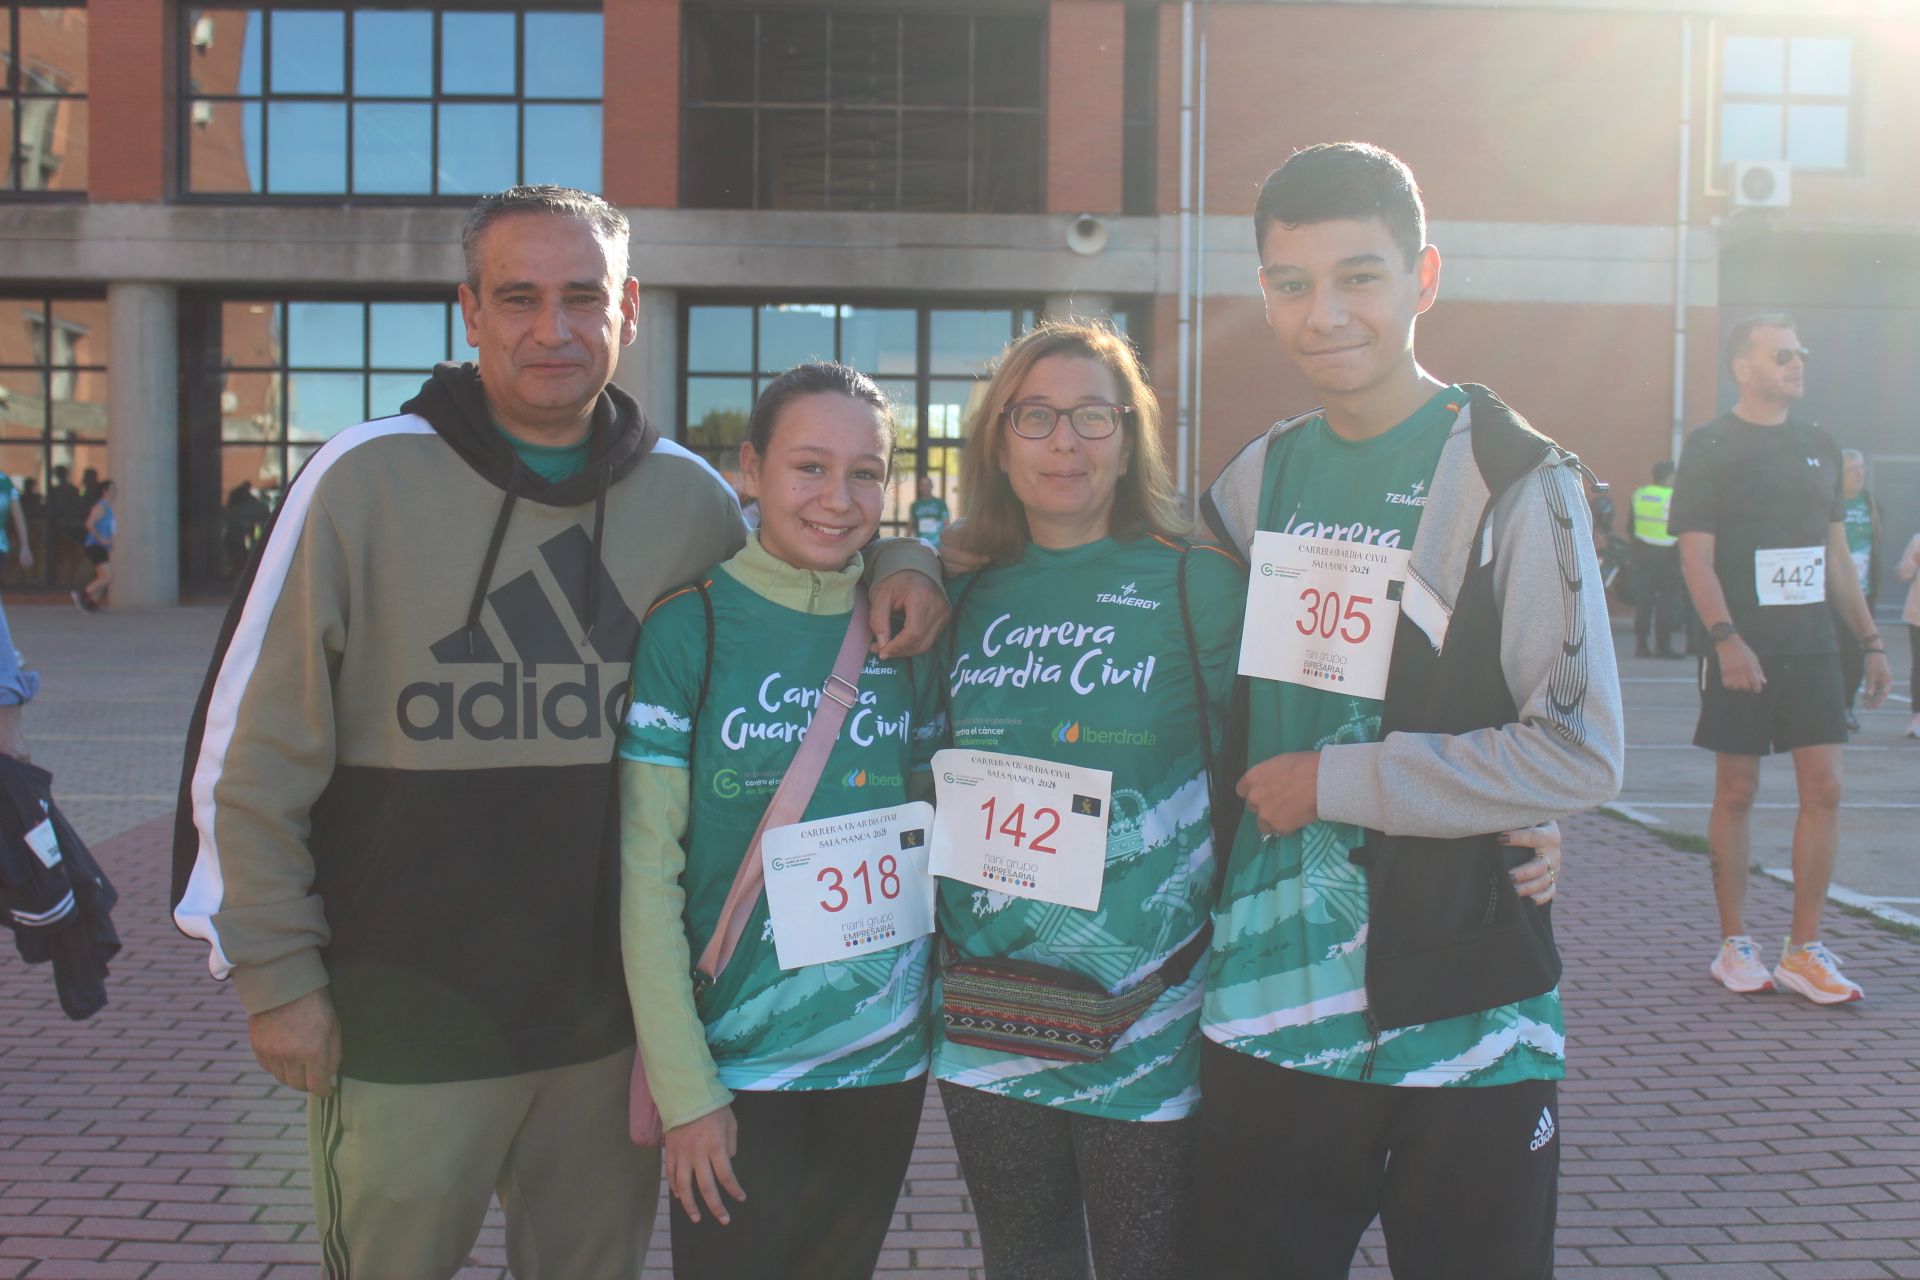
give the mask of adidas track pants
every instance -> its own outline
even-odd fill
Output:
[[[506,1249],[515,1280],[637,1280],[658,1204],[659,1152],[633,1146],[628,1139],[627,1098],[632,1049],[593,1062],[496,1079],[400,1086],[345,1078],[330,1098],[308,1098],[309,1150],[325,1280],[445,1280],[465,1266],[494,1194],[499,1193],[507,1221]]]
[[[1552,1274],[1560,1142],[1556,1081],[1531,1081],[1492,1087],[1400,1087],[1356,1083],[1290,1070],[1204,1041],[1202,1046],[1200,1134],[1196,1156],[1194,1274],[1216,1280],[1345,1280],[1362,1234],[1379,1217],[1394,1280],[1547,1280]]]

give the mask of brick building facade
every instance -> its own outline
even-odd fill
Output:
[[[1261,317],[1248,215],[1260,179],[1298,145],[1352,136],[1398,151],[1420,175],[1444,266],[1440,304],[1421,322],[1421,357],[1438,376],[1486,382],[1624,490],[1728,396],[1716,348],[1736,314],[1763,306],[1796,310],[1815,358],[1808,412],[1867,453],[1897,537],[1919,527],[1920,279],[1920,89],[1904,69],[1920,49],[1920,15],[1901,0],[1430,0],[1139,4],[1128,0],[864,0],[860,2],[636,0],[180,3],[176,0],[4,3],[5,120],[15,157],[0,188],[0,471],[47,486],[52,466],[108,471],[121,481],[120,602],[158,604],[223,577],[221,502],[243,482],[271,495],[324,438],[362,416],[391,412],[432,361],[468,355],[453,298],[461,214],[475,193],[519,180],[590,184],[630,212],[644,323],[618,375],[669,432],[718,458],[735,442],[756,388],[793,359],[837,355],[874,372],[903,408],[903,467],[950,487],[981,363],[1042,313],[1109,313],[1142,343],[1189,486],[1275,417],[1309,406],[1309,395],[1274,354]],[[1732,193],[1750,161],[1789,166],[1789,200]],[[37,576],[73,568],[47,555]]]

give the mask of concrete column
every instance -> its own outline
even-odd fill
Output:
[[[176,290],[171,284],[111,283],[108,289],[108,436],[110,475],[117,483],[117,530],[112,555],[113,581],[109,600],[115,609],[145,609],[172,606],[179,602],[180,527],[178,462],[179,450],[178,312]]]
[[[635,342],[621,351],[613,381],[637,400],[653,425],[668,439],[678,439],[679,317],[677,291],[644,286],[640,291],[639,327]]]
[[[1113,313],[1114,301],[1113,295],[1102,293],[1067,293],[1046,295],[1044,302],[1044,316],[1048,319],[1062,320],[1070,318],[1089,319],[1110,319]]]

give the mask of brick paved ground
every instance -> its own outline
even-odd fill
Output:
[[[1734,998],[1709,982],[1701,936],[1708,924],[1704,862],[1619,821],[1589,816],[1570,823],[1569,894],[1560,911],[1573,1063],[1565,1095],[1559,1274],[1599,1278],[1920,1277],[1920,944],[1840,916],[1828,936],[1871,995],[1866,1004],[1825,1011],[1787,997]],[[118,922],[127,947],[114,971],[110,1009],[84,1025],[61,1018],[47,976],[0,950],[0,1276],[249,1279],[314,1275],[300,1102],[253,1067],[237,1005],[205,976],[203,956],[165,923],[166,817],[180,723],[214,622],[206,610],[111,621],[20,609],[14,623],[20,646],[51,670],[29,724],[40,760],[56,767],[75,814],[124,895]],[[938,1106],[929,1110],[882,1270],[926,1277],[978,1278],[971,1219]],[[1787,890],[1755,882],[1755,930],[1768,935],[1785,927]],[[497,1218],[482,1238],[466,1278],[504,1276]],[[1384,1276],[1372,1243],[1355,1275]],[[664,1256],[656,1249],[648,1280],[665,1280]]]

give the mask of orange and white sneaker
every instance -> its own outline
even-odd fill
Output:
[[[1814,940],[1803,947],[1784,946],[1781,962],[1773,969],[1773,978],[1782,987],[1794,991],[1819,1004],[1834,1004],[1862,1000],[1864,991],[1840,972],[1838,958],[1820,942]]]
[[[1728,989],[1737,993],[1770,992],[1774,990],[1774,982],[1762,960],[1757,946],[1748,935],[1735,935],[1725,939],[1715,961],[1710,967],[1710,973]]]

